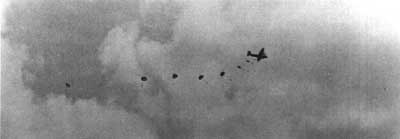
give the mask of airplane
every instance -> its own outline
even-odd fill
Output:
[[[249,51],[247,52],[247,56],[249,56],[257,58],[257,61],[259,61],[263,59],[268,58],[268,55],[267,57],[264,51],[264,48],[262,48],[259,52],[258,54],[253,54]]]

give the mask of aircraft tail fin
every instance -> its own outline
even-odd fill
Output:
[[[247,56],[250,56],[251,54],[251,52],[249,51],[247,51]]]

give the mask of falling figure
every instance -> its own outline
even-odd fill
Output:
[[[178,75],[174,73],[172,76],[173,79],[175,79],[179,76]]]
[[[204,77],[204,75],[201,75],[197,78],[200,80],[202,80]]]
[[[147,77],[143,76],[141,78],[142,81],[147,81]]]
[[[225,72],[221,72],[220,75],[222,78],[225,74]]]

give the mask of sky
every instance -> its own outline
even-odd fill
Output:
[[[369,2],[330,0],[325,1],[271,0],[244,0],[240,1],[218,0],[197,1],[193,0],[141,0],[19,0],[2,7],[1,74],[1,138],[136,138],[144,139],[219,138],[323,139],[362,138],[393,139],[400,138],[400,54],[400,35],[394,15],[396,9],[388,2]],[[263,47],[268,58],[258,61],[254,58],[246,56],[247,52],[257,53]]]

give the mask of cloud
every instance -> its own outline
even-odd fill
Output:
[[[73,103],[63,95],[57,96],[48,96],[47,101],[37,104],[32,103],[34,95],[31,90],[24,87],[22,80],[22,72],[21,67],[24,60],[27,60],[26,49],[27,45],[20,45],[4,40],[2,43],[2,66],[6,68],[2,68],[1,117],[1,138],[36,138],[40,139],[61,138],[150,138],[154,138],[151,127],[139,116],[125,111],[117,106],[109,105],[106,106],[98,104],[95,100],[80,100]]]
[[[262,130],[271,131],[263,135],[278,138],[301,138],[302,131],[310,138],[320,136],[325,132],[334,133],[339,129],[349,130],[350,134],[344,135],[350,137],[359,133],[359,137],[368,136],[387,137],[386,132],[365,133],[381,126],[396,130],[386,121],[397,122],[396,114],[388,111],[397,107],[385,107],[396,102],[388,96],[396,96],[395,92],[399,73],[392,69],[399,68],[398,58],[395,53],[399,52],[394,41],[382,44],[381,37],[369,38],[375,35],[367,29],[359,27],[362,22],[345,12],[346,8],[325,2],[285,1],[248,1],[244,2],[214,1],[184,1],[182,11],[173,27],[173,41],[166,43],[158,42],[150,37],[138,40],[136,49],[138,53],[136,60],[140,63],[147,63],[139,68],[147,68],[151,76],[160,76],[161,81],[168,86],[158,86],[167,89],[172,97],[173,109],[179,111],[171,115],[198,121],[202,128],[209,128],[221,124],[226,126],[223,119],[240,115],[250,119],[255,119],[259,121],[255,126]],[[264,47],[269,56],[266,62],[250,65],[243,62],[244,53],[248,50],[256,50]],[[174,81],[168,78],[172,72],[179,72],[179,81]],[[232,100],[227,100],[223,94],[228,92],[232,92],[237,96]],[[227,71],[227,78],[218,78],[218,73],[223,70]],[[309,124],[311,128],[303,128],[298,132],[286,133],[304,126]],[[204,81],[199,81],[195,78],[201,74],[205,75]],[[241,65],[245,70],[237,70],[235,65]],[[382,86],[386,86],[392,90],[384,92]],[[371,104],[375,97],[379,98],[379,102]],[[272,130],[273,126],[279,126],[280,131]],[[340,109],[342,104],[351,109]],[[211,117],[206,116],[210,114],[216,116],[216,121]],[[382,83],[371,81],[370,76]],[[363,106],[363,110],[357,111],[358,106]],[[227,115],[220,117],[218,111]],[[324,134],[325,138],[333,138]],[[385,113],[389,116],[379,116]],[[213,121],[208,124],[207,119]],[[373,123],[370,119],[377,119]],[[365,132],[361,128],[366,127]]]
[[[138,26],[136,22],[132,21],[116,27],[109,31],[105,39],[100,48],[100,53],[99,58],[103,64],[107,66],[117,70],[117,73],[130,73],[135,77],[127,76],[124,74],[118,74],[119,78],[125,78],[124,81],[134,83],[134,78],[140,73],[140,69],[136,60],[137,58],[136,42],[139,34],[139,30]]]
[[[397,138],[399,123],[397,108],[400,69],[398,42],[390,36],[381,36],[372,29],[364,28],[365,24],[350,15],[340,1],[226,1],[148,1],[140,4],[140,18],[136,18],[129,10],[114,10],[125,7],[120,4],[105,14],[97,14],[98,8],[108,4],[102,2],[84,3],[92,10],[76,9],[79,16],[67,16],[75,10],[66,9],[58,3],[52,3],[61,9],[52,19],[46,8],[28,8],[31,14],[18,10],[27,19],[8,19],[15,32],[11,32],[10,40],[26,44],[27,53],[9,49],[17,57],[26,57],[18,62],[12,62],[5,66],[15,66],[15,71],[19,72],[23,63],[25,80],[10,75],[6,80],[10,82],[8,89],[20,89],[11,92],[27,92],[18,94],[10,93],[3,96],[11,99],[5,103],[9,109],[1,112],[10,117],[3,122],[9,126],[5,131],[17,128],[24,129],[20,135],[43,137],[63,136],[67,138],[86,137],[127,137],[134,136],[147,137],[150,133],[160,138],[188,138],[192,137],[207,138],[291,138],[295,139],[310,138],[364,138],[372,136],[378,138]],[[254,61],[245,56],[246,51],[257,51],[264,47],[269,58],[261,62],[246,63],[245,60]],[[48,98],[43,103],[30,104],[32,98]],[[21,113],[26,122],[11,118]],[[65,92],[65,82],[71,83],[71,88]],[[26,77],[32,78],[35,85],[30,85]],[[172,73],[179,74],[178,78],[172,79]],[[140,81],[141,76],[147,76],[147,81]],[[227,74],[223,77],[218,76],[223,70]],[[40,23],[34,22],[35,17],[40,17]],[[91,21],[83,17],[98,17]],[[197,78],[201,75],[205,76],[201,81]],[[29,23],[41,29],[32,28]],[[52,27],[42,23],[53,25],[62,25]],[[31,58],[30,62],[21,62],[26,60]],[[55,20],[60,18],[72,20]]]

